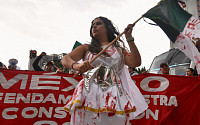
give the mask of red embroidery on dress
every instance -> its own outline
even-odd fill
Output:
[[[74,101],[77,97],[78,89],[79,88],[75,89],[73,96],[74,94]]]
[[[91,53],[88,54],[88,59],[86,60],[89,60]]]
[[[92,102],[89,102],[90,107],[92,107]]]
[[[129,118],[126,118],[125,125],[127,125],[128,119]]]
[[[105,51],[110,55],[108,56],[112,56],[116,51],[116,50],[112,45],[110,48]]]
[[[187,49],[186,48],[186,46],[184,44],[183,50]]]
[[[124,110],[127,110],[132,109],[128,107],[132,107],[130,102],[129,100],[124,108]]]
[[[112,112],[108,112],[108,116],[111,117],[115,115],[116,114]]]
[[[193,36],[192,32],[185,31],[185,33],[184,33],[188,38],[192,38],[192,34]]]
[[[98,116],[92,118],[93,120],[98,118],[96,117]],[[95,122],[94,124],[96,124]]]
[[[179,35],[178,36],[176,40],[177,42],[181,42],[178,40],[185,39],[185,36],[181,34]]]
[[[82,112],[78,112],[79,118],[80,118],[79,125],[82,121]]]
[[[193,57],[197,60],[196,65],[197,68],[199,63],[200,65],[200,61],[198,57],[197,56]]]
[[[111,104],[111,106],[114,110],[116,108],[117,98],[116,96],[115,96],[112,101]],[[114,102],[114,100],[115,100],[115,101]]]
[[[92,54],[91,61],[94,57],[94,55]]]
[[[200,22],[199,23],[198,19],[193,19],[191,23],[190,21],[187,26],[187,28],[192,29],[190,30],[195,30],[195,26],[199,24]]]
[[[130,114],[126,114],[126,118],[125,125],[129,125],[129,120],[128,120],[130,116],[128,115]]]
[[[86,117],[86,112],[84,112],[83,115],[83,125],[85,124],[85,117],[86,119],[85,115]]]
[[[73,122],[74,125],[75,125],[75,120],[76,108],[74,111]]]
[[[66,105],[71,101],[72,101],[73,96],[70,96],[72,97],[68,100]]]
[[[76,89],[73,95],[75,95],[74,98],[75,101],[81,93],[82,94],[83,87],[84,85],[84,81],[82,81],[78,87]],[[79,92],[77,91],[80,90]]]
[[[84,106],[86,101],[86,97],[85,97],[82,103],[82,106]]]
[[[106,106],[107,108],[110,97],[111,93],[109,92],[108,91],[106,98]]]
[[[123,91],[122,88],[120,79],[119,78],[117,83],[119,87],[119,90],[122,92]]]

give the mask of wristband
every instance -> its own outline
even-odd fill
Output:
[[[71,65],[72,70],[73,68],[74,63],[75,64],[79,64],[77,62],[73,62]]]
[[[126,42],[134,41],[134,37],[129,37],[125,39],[128,41]]]

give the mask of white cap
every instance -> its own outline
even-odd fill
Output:
[[[16,65],[18,62],[18,60],[13,58],[9,60],[9,65]]]

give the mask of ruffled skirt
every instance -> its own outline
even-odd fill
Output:
[[[116,125],[117,124],[122,125],[126,123],[147,109],[147,104],[144,99],[139,90],[131,78],[128,72],[127,68],[124,67],[121,76],[120,76],[123,87],[123,93],[124,94],[120,95],[117,85],[114,85],[104,92],[97,84],[93,83],[90,84],[90,92],[87,92],[85,88],[84,87],[84,82],[82,79],[79,83],[75,89],[73,94],[71,98],[68,102],[64,107],[67,111],[71,113],[71,124],[74,125],[80,124],[85,125],[92,123],[102,125],[106,122],[105,125],[109,123],[110,124]],[[121,122],[115,122],[119,120]]]

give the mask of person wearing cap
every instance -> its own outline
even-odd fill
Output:
[[[169,74],[170,69],[167,63],[162,63],[161,62],[160,67],[161,74],[164,74],[169,75],[170,73]]]
[[[14,58],[13,58],[8,61],[9,63],[8,69],[15,70],[20,70],[20,68],[16,65],[18,64],[18,60]]]
[[[48,71],[54,72],[54,66],[52,62],[51,61],[46,64],[45,69],[45,70],[42,69],[38,64],[40,60],[41,60],[43,56],[46,56],[46,53],[44,52],[42,52],[35,60],[32,65],[35,71]]]

